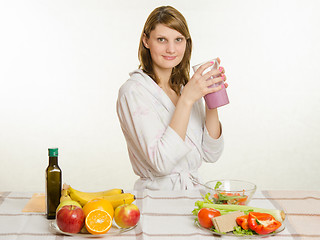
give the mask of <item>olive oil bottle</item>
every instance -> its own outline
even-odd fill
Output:
[[[62,181],[62,172],[59,166],[58,165],[58,148],[49,148],[48,150],[49,160],[49,164],[46,170],[46,211],[47,219],[55,219],[56,213],[56,209],[60,202],[61,193]]]

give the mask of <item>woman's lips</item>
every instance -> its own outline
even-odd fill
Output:
[[[162,57],[166,60],[173,60],[177,57],[175,56],[164,56]]]

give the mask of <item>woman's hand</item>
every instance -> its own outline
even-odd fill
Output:
[[[193,76],[184,88],[176,106],[175,111],[172,117],[171,121],[169,125],[184,141],[187,129],[192,107],[195,102],[205,95],[209,93],[216,92],[222,89],[223,86],[209,87],[215,83],[227,80],[226,79],[225,72],[223,67],[209,71],[202,76],[203,73],[206,69],[214,64],[213,62],[208,62],[199,67]],[[211,111],[210,110],[210,114],[206,114],[206,124],[209,134],[214,138],[218,138],[221,134],[220,125],[217,110],[215,109]],[[218,61],[220,64],[220,60],[218,57]],[[227,87],[226,82],[224,87]]]
[[[221,90],[224,87],[221,85],[214,87],[209,87],[213,84],[226,81],[225,71],[223,67],[219,67],[218,69],[214,69],[202,75],[206,69],[214,64],[214,62],[209,62],[200,66],[192,77],[183,89],[181,97],[189,104],[193,105],[199,99],[207,94]],[[224,83],[225,87],[228,87],[227,83]],[[218,61],[220,64],[220,60],[218,57]]]

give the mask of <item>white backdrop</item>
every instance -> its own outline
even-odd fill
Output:
[[[181,0],[172,1],[128,0],[54,0],[50,1],[34,0],[0,0],[0,162],[0,191],[44,191],[44,172],[48,163],[47,148],[59,147],[59,163],[63,173],[63,181],[79,189],[92,191],[118,187],[131,190],[137,177],[133,174],[126,150],[126,144],[119,125],[115,107],[118,89],[128,78],[128,73],[138,67],[137,51],[139,39],[145,19],[154,8],[163,5],[172,5],[182,12],[187,19],[194,43],[191,65],[218,56],[222,59],[221,65],[225,67],[229,85],[228,92],[230,104],[219,110],[225,138],[225,152],[216,164],[203,164],[200,170],[204,181],[225,178],[248,180],[257,184],[260,189],[320,189],[320,126],[320,72],[319,67],[320,45],[320,6],[317,0],[290,1],[278,0],[259,1],[253,0],[206,0],[191,1]]]

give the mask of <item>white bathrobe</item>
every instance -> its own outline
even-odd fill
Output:
[[[142,70],[138,69],[131,73],[129,79],[120,87],[117,103],[117,111],[121,127],[126,140],[130,160],[135,174],[141,177],[136,182],[134,188],[136,190],[150,189],[155,190],[180,190],[193,189],[198,187],[190,180],[190,176],[198,178],[197,170],[201,165],[203,160],[207,162],[216,162],[222,153],[224,143],[222,134],[217,140],[210,137],[205,126],[205,117],[204,104],[202,99],[194,104],[189,121],[185,141],[169,126],[175,107],[171,100],[159,86],[146,74]]]

